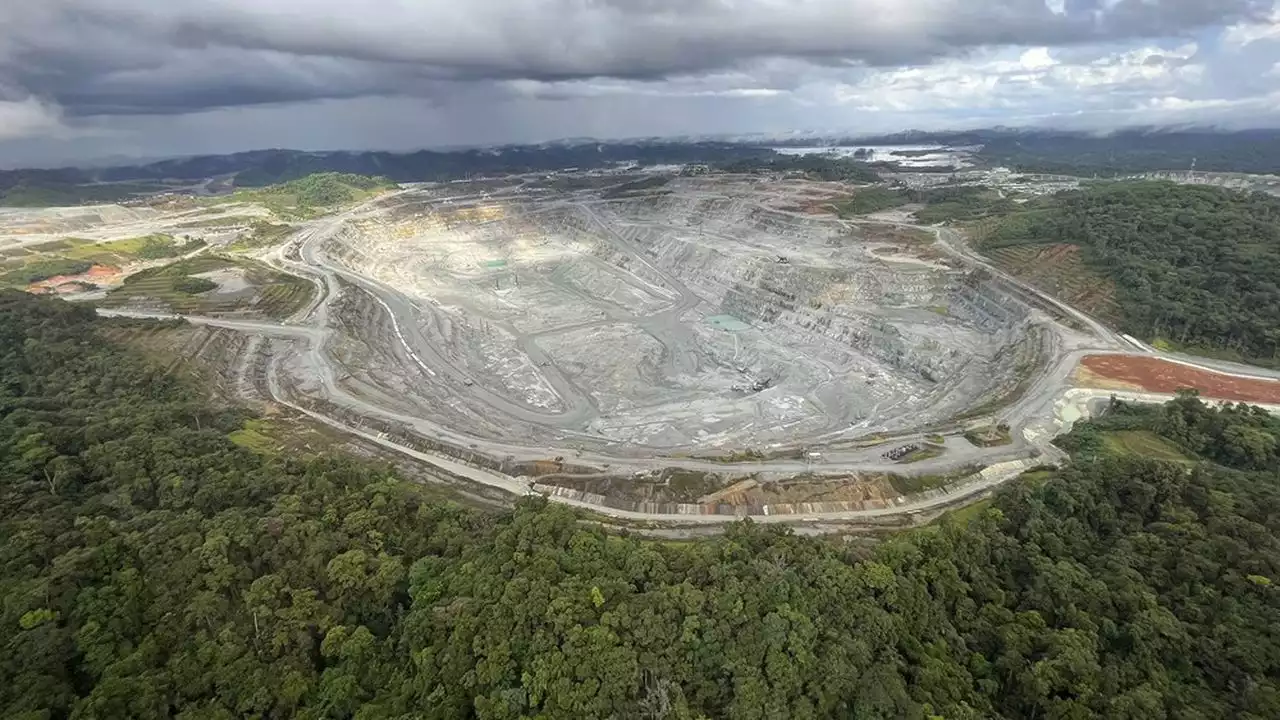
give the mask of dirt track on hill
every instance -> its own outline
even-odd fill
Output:
[[[1120,355],[1091,355],[1084,358],[1080,365],[1095,376],[1149,392],[1160,393],[1173,393],[1180,389],[1191,388],[1198,390],[1203,396],[1215,399],[1276,404],[1280,402],[1280,381],[1232,376],[1148,356]]]

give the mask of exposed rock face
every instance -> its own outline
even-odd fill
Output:
[[[441,190],[406,196],[379,215],[350,224],[325,249],[331,260],[403,297],[408,325],[400,329],[442,368],[435,376],[403,367],[397,383],[394,354],[370,351],[358,373],[360,381],[470,432],[538,438],[577,436],[586,444],[621,442],[667,448],[770,445],[813,437],[895,430],[943,420],[1005,392],[1038,351],[1038,334],[1029,331],[1030,311],[985,273],[956,269],[940,261],[924,234],[886,226],[856,226],[778,209],[766,190],[751,184],[677,180],[662,195],[606,201],[594,196],[499,202],[444,202]],[[347,323],[355,335],[377,322]]]

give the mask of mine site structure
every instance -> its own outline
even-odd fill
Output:
[[[764,377],[764,378],[751,379],[746,383],[733,384],[731,388],[734,392],[742,394],[759,393],[771,387],[773,382],[771,378]]]
[[[893,448],[882,454],[882,458],[893,462],[897,462],[920,449],[920,445],[912,443]]]

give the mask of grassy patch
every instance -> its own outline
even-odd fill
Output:
[[[256,419],[247,419],[242,428],[229,434],[229,438],[236,444],[262,454],[273,454],[280,449],[280,443],[270,435],[271,427],[267,421]]]
[[[671,468],[664,473],[664,477],[672,493],[677,497],[686,498],[691,502],[720,488],[723,482],[718,474],[675,468]]]
[[[940,488],[958,479],[952,475],[927,474],[910,476],[896,475],[890,475],[888,479],[890,484],[897,493],[904,496]]]
[[[93,266],[92,262],[62,258],[41,259],[26,263],[22,267],[6,272],[0,276],[0,285],[23,286],[57,276],[68,275],[76,275],[87,271]]]
[[[141,238],[141,243],[135,252],[138,257],[145,260],[163,259],[182,256],[197,251],[207,245],[202,239],[189,239],[180,243],[171,235],[157,234]]]
[[[964,433],[964,437],[972,444],[977,447],[992,447],[1010,444],[1012,440],[1009,427],[1005,425],[1000,425],[972,429]]]
[[[907,204],[909,200],[906,194],[898,191],[883,187],[869,187],[858,191],[851,197],[834,203],[838,215],[844,217],[864,215],[894,208]]]
[[[297,180],[261,188],[238,190],[230,195],[213,199],[212,203],[245,202],[261,204],[280,217],[294,219],[308,219],[322,214],[325,210],[361,201],[393,188],[395,184],[385,178],[373,177],[342,173],[318,173]]]
[[[315,290],[312,283],[304,279],[280,273],[259,263],[244,259],[213,255],[202,255],[165,266],[147,269],[131,276],[109,293],[103,304],[117,306],[138,302],[163,304],[177,313],[201,314],[251,311],[267,317],[279,318],[288,316],[309,302]],[[207,279],[192,276],[226,268],[239,268],[252,291],[225,295],[212,292],[218,285]]]
[[[1170,442],[1150,431],[1144,430],[1123,430],[1103,433],[1102,437],[1104,452],[1115,455],[1133,455],[1165,461],[1189,463],[1194,462]]]
[[[350,437],[327,426],[304,417],[269,408],[266,416],[246,419],[241,428],[229,434],[229,439],[236,444],[260,454],[273,456],[284,455],[295,458],[308,458],[318,456],[351,442]],[[198,362],[192,359],[193,366]]]
[[[108,243],[99,243],[92,241],[76,241],[71,248],[58,252],[59,256],[76,260],[81,260],[94,263],[118,266],[137,260],[136,249],[142,244],[131,239]]]
[[[191,253],[205,246],[204,240],[192,239],[180,242],[170,235],[163,234],[150,235],[77,248],[76,252],[84,253],[93,250],[110,253],[123,258],[135,258],[145,260],[165,259]]]
[[[140,260],[154,260],[176,257],[194,252],[204,247],[206,243],[202,240],[192,239],[180,241],[168,234],[154,234],[140,237],[104,242],[75,238],[69,238],[33,248],[67,259],[109,265],[120,265]]]
[[[57,240],[28,246],[26,249],[31,252],[38,253],[53,253],[73,249],[79,244],[85,243],[90,241],[69,238]]]
[[[968,525],[985,514],[987,510],[991,507],[992,503],[990,498],[980,500],[971,504],[950,511],[941,516],[937,522],[942,522],[948,520],[961,525]]]
[[[228,249],[234,251],[245,251],[268,247],[281,243],[292,234],[295,229],[293,225],[281,223],[273,223],[266,221],[258,221],[253,224],[251,231],[231,244]]]
[[[1019,481],[1028,483],[1034,486],[1038,486],[1042,485],[1054,476],[1055,472],[1051,470],[1034,470],[1034,469],[1019,476]]]
[[[151,248],[151,252],[156,252],[161,246],[172,242],[172,237],[165,235],[150,235],[140,237],[130,238],[101,243],[91,242],[79,242],[76,247],[68,252],[68,256],[79,257],[87,259],[100,254],[113,256],[119,258],[129,258],[140,257],[146,248]]]

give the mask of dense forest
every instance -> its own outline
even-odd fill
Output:
[[[209,405],[206,392],[97,335],[100,322],[89,309],[9,291],[0,296],[0,715],[6,718],[607,718],[1273,718],[1280,712],[1280,470],[1273,454],[1212,456],[1238,469],[1079,453],[1072,467],[1011,483],[985,509],[872,544],[800,537],[782,529],[742,523],[713,539],[669,544],[609,533],[544,500],[526,501],[507,512],[482,512],[438,500],[381,466],[340,456],[302,459],[254,454],[226,438],[247,419],[243,411]],[[1188,453],[1222,424],[1192,397],[1176,408]],[[1275,426],[1249,420],[1247,430],[1277,441]]]
[[[265,188],[262,192],[293,196],[297,203],[304,206],[329,206],[342,204],[359,199],[360,193],[396,187],[395,184],[385,178],[339,173],[318,173],[300,179]]]
[[[1108,412],[1098,419],[1082,424],[1071,433],[1059,439],[1058,444],[1075,454],[1090,454],[1105,451],[1104,434],[1109,431],[1145,431],[1154,432],[1190,456],[1204,458],[1228,467],[1257,471],[1273,471],[1280,467],[1280,420],[1262,409],[1242,403],[1227,403],[1215,408],[1202,402],[1195,391],[1184,390],[1172,401],[1158,407],[1132,404],[1113,401]]]
[[[327,172],[262,188],[238,190],[229,197],[232,201],[261,203],[278,216],[287,219],[305,219],[342,205],[369,198],[380,192],[396,188],[396,184],[386,178]]]
[[[982,242],[988,248],[1033,243],[1067,243],[1083,247],[1085,262],[1115,281],[1123,331],[1148,340],[1164,338],[1182,347],[1227,349],[1252,359],[1275,360],[1280,349],[1280,199],[1262,193],[1248,194],[1219,188],[1155,182],[1101,183],[1063,194],[1005,218]]]

